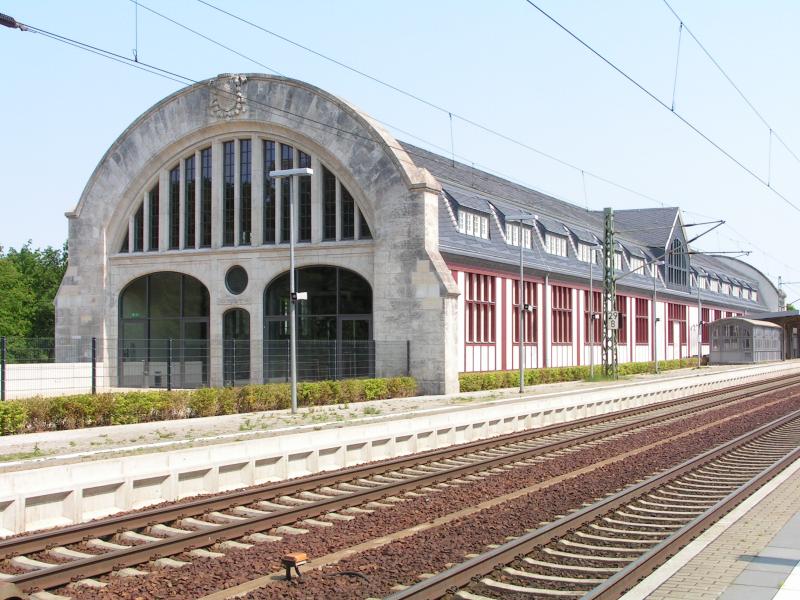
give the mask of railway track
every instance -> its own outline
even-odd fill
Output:
[[[359,512],[369,512],[403,500],[400,495],[436,493],[439,486],[478,481],[488,473],[559,453],[568,452],[734,402],[800,384],[800,377],[778,379],[679,400],[553,426],[532,432],[520,432],[467,444],[300,479],[248,489],[0,542],[0,554],[9,573],[0,568],[0,579],[6,580],[6,589],[36,590],[51,589],[76,581],[88,587],[104,585],[93,577],[111,573],[137,575],[145,572],[133,568],[152,561],[157,566],[180,566],[186,563],[168,557],[178,555],[204,557],[219,555],[229,548],[245,548],[254,543],[274,541],[288,535],[298,535],[311,528],[331,526],[335,521],[352,519]]]
[[[581,598],[595,600],[618,598],[700,533],[787,466],[800,458],[800,410],[785,416],[633,486],[391,595],[386,600],[432,600],[441,598],[469,600]]]

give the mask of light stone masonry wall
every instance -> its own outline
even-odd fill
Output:
[[[373,288],[373,338],[377,341],[411,341],[411,372],[426,393],[457,392],[456,286],[438,251],[438,182],[425,170],[417,167],[393,137],[363,113],[318,88],[285,78],[253,74],[242,76],[223,75],[176,92],[145,112],[114,142],[93,173],[69,221],[69,265],[56,299],[56,338],[82,337],[117,338],[119,292],[135,277],[158,271],[178,271],[194,276],[206,285],[210,293],[211,385],[222,384],[222,358],[219,354],[223,311],[238,306],[250,312],[254,375],[259,375],[264,287],[271,279],[288,269],[287,246],[221,247],[221,136],[261,135],[298,144],[328,166],[353,195],[372,229],[373,240],[335,243],[316,241],[298,247],[297,266],[320,264],[349,268],[364,276]],[[118,254],[133,212],[154,181],[161,181],[161,209],[168,203],[166,172],[189,153],[213,143],[214,161],[212,249],[167,251],[166,213],[161,215],[161,247],[158,252]],[[230,296],[223,283],[225,271],[234,264],[245,266],[251,281],[242,296]],[[254,168],[253,232],[261,231],[261,184]],[[260,149],[254,148],[253,159],[260,160]],[[200,163],[195,164],[199,189]],[[106,348],[103,360],[111,358]]]

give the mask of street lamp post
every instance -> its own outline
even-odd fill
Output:
[[[294,209],[293,193],[289,193],[289,251],[290,262],[289,275],[289,290],[290,294],[289,313],[290,335],[290,368],[291,390],[291,411],[293,415],[297,412],[297,371],[296,340],[296,304],[299,298],[295,288],[295,267],[294,246],[295,242]],[[295,168],[280,170],[270,171],[269,176],[277,179],[289,177],[295,178],[299,176],[313,176],[313,170],[309,168]]]
[[[524,264],[523,249],[524,239],[523,222],[530,220],[535,220],[535,215],[524,213],[519,214],[505,215],[506,222],[518,221],[519,225],[519,235],[518,237],[520,249],[519,256],[519,268],[520,272],[519,287],[519,313],[518,324],[519,352],[518,356],[519,366],[519,392],[524,393],[525,345],[524,313],[528,309],[525,300],[524,271]],[[533,232],[531,232],[531,237],[533,236]]]
[[[656,335],[657,333],[657,324],[658,320],[657,313],[657,290],[656,286],[658,277],[658,267],[664,264],[664,261],[654,261],[651,265],[653,272],[653,296],[652,319],[652,333],[653,355],[655,369],[655,373],[659,374],[658,353],[658,347]]]

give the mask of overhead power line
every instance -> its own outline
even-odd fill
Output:
[[[689,29],[684,20],[680,17],[667,0],[662,0],[681,25],[692,38],[707,57],[759,119],[769,131],[771,137],[774,136],[792,156],[796,161],[800,162],[800,158],[778,134],[772,126],[761,113],[747,97],[741,89],[733,80],[706,48],[695,34]]]
[[[142,62],[93,45],[30,25],[22,24],[8,17],[8,26],[35,33],[113,61],[177,83],[181,85],[190,85],[200,83],[200,81],[173,71],[168,70],[149,63]],[[374,139],[349,130],[340,128],[256,99],[250,99],[250,103],[283,113],[293,118],[310,123],[318,129],[330,129],[337,135],[363,139],[375,143]],[[391,149],[401,151],[412,156],[434,161],[450,167],[452,162],[443,157],[427,154],[423,155],[408,148],[389,145]],[[510,187],[517,185],[511,182],[512,177],[479,164],[473,163],[473,172],[476,167],[510,180],[492,179],[492,183]],[[382,125],[392,128],[444,152],[448,149],[428,141],[393,125],[376,119]],[[573,221],[563,216],[557,216],[563,224],[586,228],[586,224]],[[253,59],[221,44],[217,44],[222,47],[238,54],[249,61]],[[485,181],[490,180],[478,171],[473,176]],[[207,39],[203,34],[181,25],[185,29]],[[454,156],[460,160],[470,162],[468,158],[454,153]],[[402,162],[406,162],[416,167],[416,163],[396,157]],[[139,3],[140,7],[162,16],[151,9]],[[637,244],[641,243],[634,240],[624,240]],[[168,17],[163,18],[172,21]],[[223,89],[220,93],[226,93]],[[522,182],[522,185],[530,185]],[[767,252],[761,252],[767,256]],[[662,205],[659,201],[653,200]],[[629,190],[640,195],[633,190]]]
[[[15,28],[39,34],[58,42],[63,43],[110,60],[177,83],[183,86],[197,84],[199,80],[138,60],[62,35],[30,25],[25,25],[12,20]],[[315,119],[257,99],[248,99],[251,104],[260,106],[306,123],[319,130],[328,130],[341,137],[362,139],[374,144],[376,140],[371,137]],[[492,183],[501,185],[514,189],[518,186],[532,186],[522,183],[513,183],[510,176],[493,170],[481,164],[473,163],[473,165],[485,171],[483,175],[479,171],[472,175],[484,181],[490,182],[488,175],[492,174],[510,180],[492,179]],[[448,167],[452,166],[451,161],[435,154],[422,154],[406,147],[388,144],[389,148],[409,155],[436,162]],[[445,152],[449,150],[387,123],[376,119],[378,123],[404,133],[422,142]],[[395,154],[396,159],[417,168],[417,164],[410,160],[404,160]],[[470,162],[469,158],[454,153],[459,160]],[[234,94],[223,90],[217,90],[222,93]]]
[[[747,166],[677,111],[608,58],[539,6],[532,0],[525,0],[529,5],[566,33],[587,50],[594,55],[656,103],[668,111],[727,158],[795,210],[800,212],[800,206],[794,203],[785,195],[779,191],[766,180]]]
[[[376,76],[361,70],[333,57],[294,40],[218,6],[207,0],[196,0],[201,4],[242,23],[294,46],[393,91],[446,115],[451,119],[455,119],[474,127],[482,131],[553,161],[580,173],[634,195],[655,203],[663,207],[665,203],[649,195],[586,169],[580,167],[575,164],[535,147],[528,143],[456,112],[402,88]],[[156,14],[152,9],[147,9]]]

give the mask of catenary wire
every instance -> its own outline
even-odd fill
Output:
[[[580,37],[531,0],[523,0],[590,52],[659,105],[668,111],[727,158],[760,183],[796,211],[800,212],[800,207],[751,169],[706,134],[690,121],[672,108],[651,91]]]
[[[663,202],[647,194],[638,191],[567,161],[533,146],[528,143],[496,130],[490,127],[419,96],[323,53],[298,42],[229,11],[219,7],[206,0],[196,0],[200,3],[229,17],[294,46],[387,88],[440,112],[508,142],[530,151],[578,172],[583,172],[597,180],[665,207]]]
[[[759,119],[770,131],[773,136],[777,139],[792,156],[796,161],[800,162],[800,158],[788,145],[768,122],[761,113],[746,96],[738,85],[733,80],[706,48],[698,38],[689,28],[681,17],[680,17],[667,0],[662,0],[670,11],[681,24],[683,28],[690,35],[707,57]]]
[[[184,85],[197,84],[201,81],[137,60],[58,34],[27,24],[22,24],[30,31],[88,52],[169,80]],[[373,138],[302,115],[293,112],[256,99],[250,99],[251,104],[260,105],[268,109],[281,112],[299,121],[303,121],[320,130],[327,129],[333,130],[336,135],[346,135],[375,143]],[[422,155],[404,147],[385,144],[391,149],[400,151],[410,155],[440,163],[446,166],[452,164],[446,158],[428,154]],[[587,224],[573,221],[560,215],[551,217],[565,224],[587,229]],[[491,183],[500,183],[506,186],[515,187],[514,183],[493,179]],[[622,240],[640,246],[641,242],[619,236]],[[405,160],[395,155],[396,159],[416,167],[416,163]],[[482,180],[489,181],[488,177],[477,175]],[[227,93],[224,89],[219,92]],[[461,160],[465,157],[457,156]],[[393,126],[383,123],[389,127]]]

